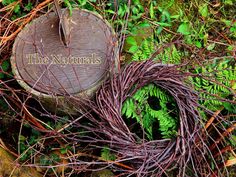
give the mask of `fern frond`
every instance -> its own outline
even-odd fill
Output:
[[[232,84],[236,79],[235,64],[226,58],[224,61],[218,62],[214,62],[204,67],[199,67],[194,71],[197,73],[203,75],[205,75],[205,77],[200,77],[192,78],[189,80],[193,83],[195,90],[196,90],[200,92],[200,96],[201,98],[200,103],[210,110],[215,111],[221,106],[224,106],[224,102],[220,101],[219,102],[219,97],[223,98],[227,98],[231,95],[233,95],[232,90],[233,86]],[[218,97],[216,97],[212,95],[216,95]],[[211,78],[214,77],[214,80]]]
[[[177,118],[169,115],[170,112],[173,111],[168,108],[167,105],[169,102],[173,104],[173,106],[175,110],[174,111],[177,112],[177,105],[173,103],[174,103],[174,99],[170,95],[160,88],[153,84],[144,87],[140,89],[130,98],[125,101],[122,108],[122,114],[126,116],[128,118],[132,118],[136,120],[144,129],[146,133],[148,139],[151,140],[153,139],[153,130],[158,131],[159,131],[163,138],[171,138],[176,135],[177,130]],[[154,110],[148,102],[148,99],[153,96],[157,98],[159,102],[159,110]],[[159,128],[157,127],[153,127],[154,123],[154,122],[158,122],[159,126]],[[139,114],[136,113],[138,112]]]

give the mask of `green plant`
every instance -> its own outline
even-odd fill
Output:
[[[22,161],[26,161],[26,160],[30,159],[31,156],[36,153],[36,151],[33,146],[38,142],[40,135],[41,134],[37,131],[33,129],[31,129],[31,135],[27,137],[28,136],[20,135],[19,138],[19,149],[20,147],[19,151],[21,154],[20,160]]]
[[[233,99],[231,95],[235,95],[231,92],[236,89],[236,82],[235,84],[236,76],[236,72],[234,63],[230,60],[226,59],[220,62],[215,62],[206,66],[198,67],[193,71],[204,76],[202,77],[203,76],[198,77],[190,78],[190,80],[193,84],[195,90],[200,92],[200,98],[201,96],[200,104],[213,111],[219,110],[222,106],[229,111],[233,113],[235,111],[235,107],[233,104],[226,102],[221,101],[220,99]]]
[[[3,0],[2,3],[5,6],[11,5],[12,4],[11,8],[9,8],[9,10],[13,11],[14,14],[12,15],[11,20],[14,20],[25,15],[27,14],[25,13],[27,13],[33,9],[33,5],[32,2],[28,1],[26,4],[26,2],[22,2],[17,0]]]
[[[131,36],[127,38],[127,43],[131,45],[131,46],[128,51],[129,53],[133,54],[132,57],[132,61],[142,61],[147,59],[151,54],[154,50],[154,42],[152,38],[150,38],[144,39],[140,46],[138,44],[137,39],[134,38],[136,37]]]
[[[1,63],[0,68],[0,79],[2,79],[6,77],[6,74],[5,74],[9,69],[10,67],[9,60],[5,60]]]
[[[168,8],[172,6],[174,2],[175,1],[171,0],[170,4],[169,4],[166,6],[159,6],[155,1],[151,3],[150,10],[150,15],[151,19],[156,19],[155,25],[157,25],[156,34],[159,35],[160,35],[163,30],[164,27],[171,27],[172,25],[172,19],[178,18],[176,17],[178,16],[171,15],[169,11],[168,12]],[[157,7],[157,11],[155,14],[155,10],[152,10],[154,5],[155,6]],[[155,18],[157,13],[160,13],[159,18],[160,19],[156,18]]]
[[[161,61],[163,63],[179,64],[180,64],[182,57],[184,54],[178,50],[177,49],[175,46],[175,45],[172,44],[171,46],[167,47],[158,55],[157,54],[156,60]]]
[[[227,101],[222,101],[223,99],[227,99],[232,101],[236,101],[235,96],[234,98],[236,87],[236,72],[235,61],[229,60],[231,59],[224,58],[224,60],[218,61],[216,60],[212,63],[208,64],[205,66],[197,67],[194,72],[201,75],[198,77],[191,77],[190,80],[194,87],[194,89],[200,93],[200,99],[199,103],[208,109],[215,112],[216,111],[221,110],[222,117],[223,116],[231,115],[225,120],[216,126],[217,129],[222,130],[226,129],[232,126],[233,122],[235,122],[236,118],[234,115],[236,114],[236,104],[231,103]],[[235,136],[236,130],[234,130],[230,136],[225,139],[226,144],[235,147],[236,145]],[[208,119],[205,112],[201,110],[201,114],[207,121]]]
[[[144,87],[136,92],[132,97],[127,99],[124,103],[122,109],[122,114],[126,117],[135,119],[144,129],[149,140],[153,140],[153,131],[159,131],[163,138],[171,138],[175,136],[177,132],[178,117],[177,110],[177,106],[173,98],[167,93],[162,89],[152,84],[149,85]],[[155,128],[154,125],[158,125]]]
[[[184,40],[186,44],[190,45],[194,45],[199,48],[206,47],[209,45],[208,39],[209,35],[208,33],[211,28],[211,23],[215,22],[216,20],[210,18],[211,12],[209,4],[206,2],[194,2],[186,7],[191,9],[189,12],[185,11],[179,10],[181,15],[179,17],[177,24],[178,24],[177,28],[177,32],[183,35]],[[195,19],[194,21],[191,19]],[[190,5],[193,4],[195,5]]]
[[[9,60],[4,60],[0,65],[0,80],[4,79],[8,77],[10,76],[5,73],[9,70],[10,67]],[[7,110],[8,106],[8,105],[4,99],[0,97],[0,111],[3,110]],[[0,87],[1,89],[1,85],[0,83]]]
[[[52,153],[49,155],[42,155],[39,160],[40,165],[47,166],[54,164],[61,161],[61,160],[58,154]]]
[[[132,54],[131,61],[143,61],[149,58],[151,55],[155,50],[155,44],[157,43],[154,39],[153,37],[148,37],[142,40],[141,44],[135,36],[129,36],[126,41],[130,46],[130,49],[129,47],[128,52]],[[155,58],[155,60],[163,63],[179,64],[181,61],[181,59],[184,54],[177,49],[174,44],[173,44],[168,47],[165,47]],[[163,40],[160,36],[160,40],[162,40],[158,43],[164,43],[164,40],[168,38],[168,36],[163,36]]]
[[[17,0],[3,0],[2,3],[2,4],[6,6],[12,3],[17,2]],[[14,10],[12,10],[16,13],[19,13],[20,9],[20,7],[19,3],[16,3],[14,6]]]
[[[19,160],[23,162],[34,159],[36,162],[37,160],[39,164],[43,166],[47,166],[54,165],[59,162],[59,164],[62,160],[60,154],[62,155],[67,153],[72,147],[70,146],[62,147],[56,143],[45,143],[45,141],[42,137],[43,135],[38,131],[34,129],[27,124],[25,124],[23,128],[24,129],[28,131],[26,132],[30,132],[30,133],[26,135],[22,135],[22,133],[19,137],[19,151],[21,155]],[[50,123],[54,129],[59,128],[63,127],[62,126],[61,124],[67,120],[67,117],[62,117],[66,119],[61,121],[63,122],[59,122],[55,124],[54,125],[51,121]],[[47,148],[43,150],[42,149],[42,145],[47,146]],[[48,126],[52,127],[49,125],[48,125]]]
[[[112,161],[116,160],[116,158],[115,154],[111,153],[110,149],[108,147],[104,147],[101,151],[101,159],[107,161]]]
[[[8,109],[8,105],[5,101],[5,100],[0,97],[0,111],[6,111]]]
[[[177,131],[178,118],[177,111],[177,106],[173,98],[166,92],[160,88],[152,84],[151,84],[139,89],[132,97],[127,99],[124,103],[122,109],[122,113],[125,117],[134,119],[143,127],[146,132],[147,138],[150,140],[154,139],[153,134],[159,131],[163,139],[164,138],[171,138],[175,136]],[[157,42],[152,35],[144,36],[147,38],[142,37],[142,33],[145,33],[150,24],[146,23],[141,23],[139,27],[135,34],[139,34],[138,36],[134,35],[130,35],[126,40],[126,45],[128,53],[132,54],[131,61],[142,61],[148,59],[155,50],[155,45]],[[156,61],[164,63],[172,63],[176,64],[180,63],[181,59],[183,55],[180,51],[178,51],[174,44],[172,44],[157,55],[155,59]],[[164,42],[169,36],[161,36],[159,43]],[[152,106],[159,106],[158,110],[153,109]],[[151,99],[155,100],[150,104],[148,103]]]

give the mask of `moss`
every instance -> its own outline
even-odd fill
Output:
[[[39,174],[35,169],[28,167],[24,167],[18,166],[17,162],[14,162],[14,158],[7,152],[2,148],[0,148],[0,176],[4,176],[19,177],[39,177],[43,176]]]

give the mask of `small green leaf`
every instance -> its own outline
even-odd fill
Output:
[[[162,22],[156,22],[157,24],[163,27],[171,27],[171,24]]]
[[[124,17],[125,13],[129,10],[128,9],[127,5],[123,5],[125,6],[120,6],[118,10],[118,16],[122,17],[120,18]]]
[[[113,10],[109,9],[107,10],[106,11],[106,12],[111,14],[115,14],[115,12]]]
[[[209,44],[207,47],[207,50],[210,51],[214,49],[215,45],[215,43],[211,43],[213,44]]]
[[[181,16],[179,15],[173,15],[169,17],[172,19],[177,19]]]
[[[8,3],[8,0],[2,0],[2,4],[5,5],[9,4]]]
[[[151,3],[150,8],[150,16],[152,20],[154,17],[154,12],[153,3]]]
[[[60,158],[58,154],[53,153],[51,154],[50,155],[50,160],[53,162],[59,162],[60,160]]]
[[[190,28],[189,23],[185,23],[185,22],[181,24],[178,28],[177,32],[178,32],[184,35],[189,35],[190,33]]]
[[[150,27],[151,26],[150,23],[146,22],[143,22],[137,25],[140,27]]]
[[[18,3],[16,6],[15,4],[14,11],[16,13],[20,12],[20,5]]]
[[[9,70],[10,65],[8,60],[4,60],[1,65],[3,71],[6,72],[7,72],[8,68]]]
[[[231,135],[230,141],[233,146],[236,146],[236,136],[235,135]]]
[[[233,1],[231,0],[224,0],[224,4],[227,5],[233,5]]]
[[[208,5],[206,3],[204,4],[203,5],[199,7],[199,13],[202,15],[200,16],[207,17],[208,15]]]
[[[60,151],[61,154],[66,154],[67,153],[67,149],[65,148],[61,148]]]
[[[223,105],[225,109],[231,112],[235,112],[234,108],[232,104],[228,102],[223,102]]]
[[[234,50],[234,46],[232,45],[231,45],[227,47],[227,50],[232,51]]]
[[[201,42],[199,41],[195,41],[195,45],[199,48],[203,47],[202,46]]]
[[[234,33],[235,31],[236,33],[236,26],[234,26],[230,28],[230,32]]]
[[[139,12],[138,8],[137,7],[133,7],[132,10],[133,14],[138,14]]]
[[[0,110],[3,109],[1,110],[6,110],[8,107],[7,103],[2,99],[0,99]],[[0,80],[1,78],[1,72],[0,74]]]
[[[25,141],[26,139],[26,137],[22,135],[20,135],[19,138],[20,141]]]
[[[209,35],[206,33],[203,38],[204,44],[205,47],[207,44],[208,39]]]
[[[137,46],[137,43],[134,37],[132,36],[130,36],[126,38],[126,42],[131,45],[133,46]]]
[[[0,79],[3,79],[4,78],[4,74],[0,72]]]
[[[116,160],[116,158],[114,154],[109,151],[111,150],[107,147],[104,147],[101,152],[101,159],[105,160],[106,161],[112,161]]]
[[[159,26],[156,31],[157,35],[158,35],[162,32],[163,28],[164,27]]]
[[[162,14],[164,16],[165,16],[166,21],[170,23],[171,21],[171,16],[169,12],[165,10],[164,10]],[[163,22],[163,21],[162,20],[162,22]]]
[[[235,82],[232,87],[232,89],[236,90],[236,82]]]
[[[69,11],[70,16],[72,16],[72,6],[70,2],[68,1],[70,0],[65,0],[64,2],[66,7],[70,10]]]
[[[13,0],[3,0],[2,3],[4,5],[8,5],[12,3],[13,2],[15,1]]]
[[[86,5],[87,1],[88,0],[78,0],[80,6],[82,6]],[[67,0],[66,0],[64,1],[69,1]]]
[[[231,20],[221,19],[222,23],[223,21],[227,27],[230,27],[231,25]]]
[[[129,52],[133,54],[138,51],[139,47],[135,45],[136,46],[132,46],[129,50]]]
[[[26,10],[29,11],[33,8],[32,3],[30,1],[25,7]]]

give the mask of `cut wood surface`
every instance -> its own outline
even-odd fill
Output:
[[[68,20],[68,27],[70,32],[69,37],[69,42],[67,46],[63,44],[63,39],[59,26],[60,21],[55,12],[44,15],[34,20],[25,27],[18,35],[14,44],[12,57],[11,61],[14,74],[21,85],[27,90],[37,94],[43,93],[47,95],[67,95],[80,93],[84,91],[93,90],[104,79],[108,72],[114,66],[117,44],[115,36],[113,31],[109,24],[98,15],[85,10],[74,9],[71,17],[66,9],[62,11]]]

